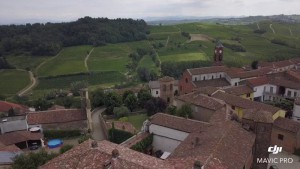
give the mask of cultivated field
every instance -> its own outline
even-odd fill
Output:
[[[16,93],[30,84],[30,81],[28,72],[24,71],[14,70],[0,70],[0,80],[1,78],[0,85],[0,95],[7,97],[15,95]]]
[[[146,41],[140,41],[138,42],[121,43],[117,44],[111,44],[101,47],[96,47],[90,56],[90,57],[88,61],[89,70],[92,71],[118,71],[123,73],[127,72],[126,65],[130,63],[131,60],[128,56],[130,53],[135,52],[137,48],[145,48],[150,49],[149,43]]]
[[[30,68],[32,70],[33,70],[40,64],[46,60],[52,57],[48,56],[8,56],[7,59],[8,62],[12,65],[19,69],[23,69]]]
[[[87,54],[92,48],[91,46],[73,46],[75,47],[70,47],[64,48],[62,52],[56,57],[52,59],[50,59],[43,65],[37,70],[38,76],[44,77],[49,76],[54,76],[61,75],[78,73],[83,72],[87,72],[87,71],[84,65],[84,60]]]

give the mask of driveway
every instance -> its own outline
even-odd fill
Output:
[[[93,127],[92,135],[93,139],[98,141],[106,139],[105,137],[104,130],[105,130],[107,129],[103,129],[101,125],[99,117],[103,111],[105,111],[106,108],[96,108],[96,109],[92,111],[92,115]]]

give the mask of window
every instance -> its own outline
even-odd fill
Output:
[[[170,84],[170,91],[173,91],[173,84]]]
[[[158,91],[156,91],[156,94],[158,94]]]
[[[291,97],[291,92],[292,91],[288,90],[287,95],[289,97]]]
[[[214,79],[214,76],[212,76],[212,79]]]
[[[294,92],[294,97],[298,96],[297,95],[297,92]]]
[[[231,106],[232,109],[235,110],[235,106]]]
[[[188,83],[188,78],[187,79],[186,77],[185,82]]]
[[[205,76],[204,75],[203,80],[205,80]]]
[[[249,94],[248,92],[247,97],[250,97],[250,93]]]
[[[197,81],[197,77],[195,77],[194,81]]]
[[[266,91],[266,86],[264,86],[264,91]]]
[[[168,104],[170,102],[170,98],[168,96],[167,100]]]
[[[273,93],[273,87],[270,87],[270,93]]]
[[[238,84],[239,83],[235,82],[235,86],[238,86]]]
[[[281,134],[278,134],[278,138],[279,140],[283,140],[284,138],[285,137]]]
[[[166,85],[163,85],[163,91],[166,91]]]
[[[220,78],[222,78],[222,75],[220,75]]]

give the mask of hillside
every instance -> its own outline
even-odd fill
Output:
[[[225,47],[224,56],[224,63],[229,66],[233,66],[240,67],[246,65],[250,65],[252,61],[257,60],[273,61],[278,60],[282,60],[300,56],[300,23],[275,22],[270,20],[244,25],[233,25],[210,23],[190,23],[174,25],[152,26],[147,27],[148,32],[147,40],[109,44],[102,46],[84,45],[68,47],[64,47],[55,57],[51,56],[30,56],[11,54],[6,57],[9,63],[14,66],[23,69],[28,68],[33,69],[40,82],[33,92],[34,97],[44,95],[42,94],[57,89],[68,89],[73,81],[86,81],[93,90],[99,87],[107,88],[122,84],[128,86],[143,82],[139,78],[141,73],[147,79],[162,75],[180,76],[183,70],[190,67],[209,66],[212,60],[215,42],[216,39],[220,40]],[[128,56],[134,56],[140,51],[145,51],[137,58],[133,58]]]

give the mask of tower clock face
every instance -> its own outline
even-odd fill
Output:
[[[222,51],[222,50],[220,50],[219,52],[221,55]]]

